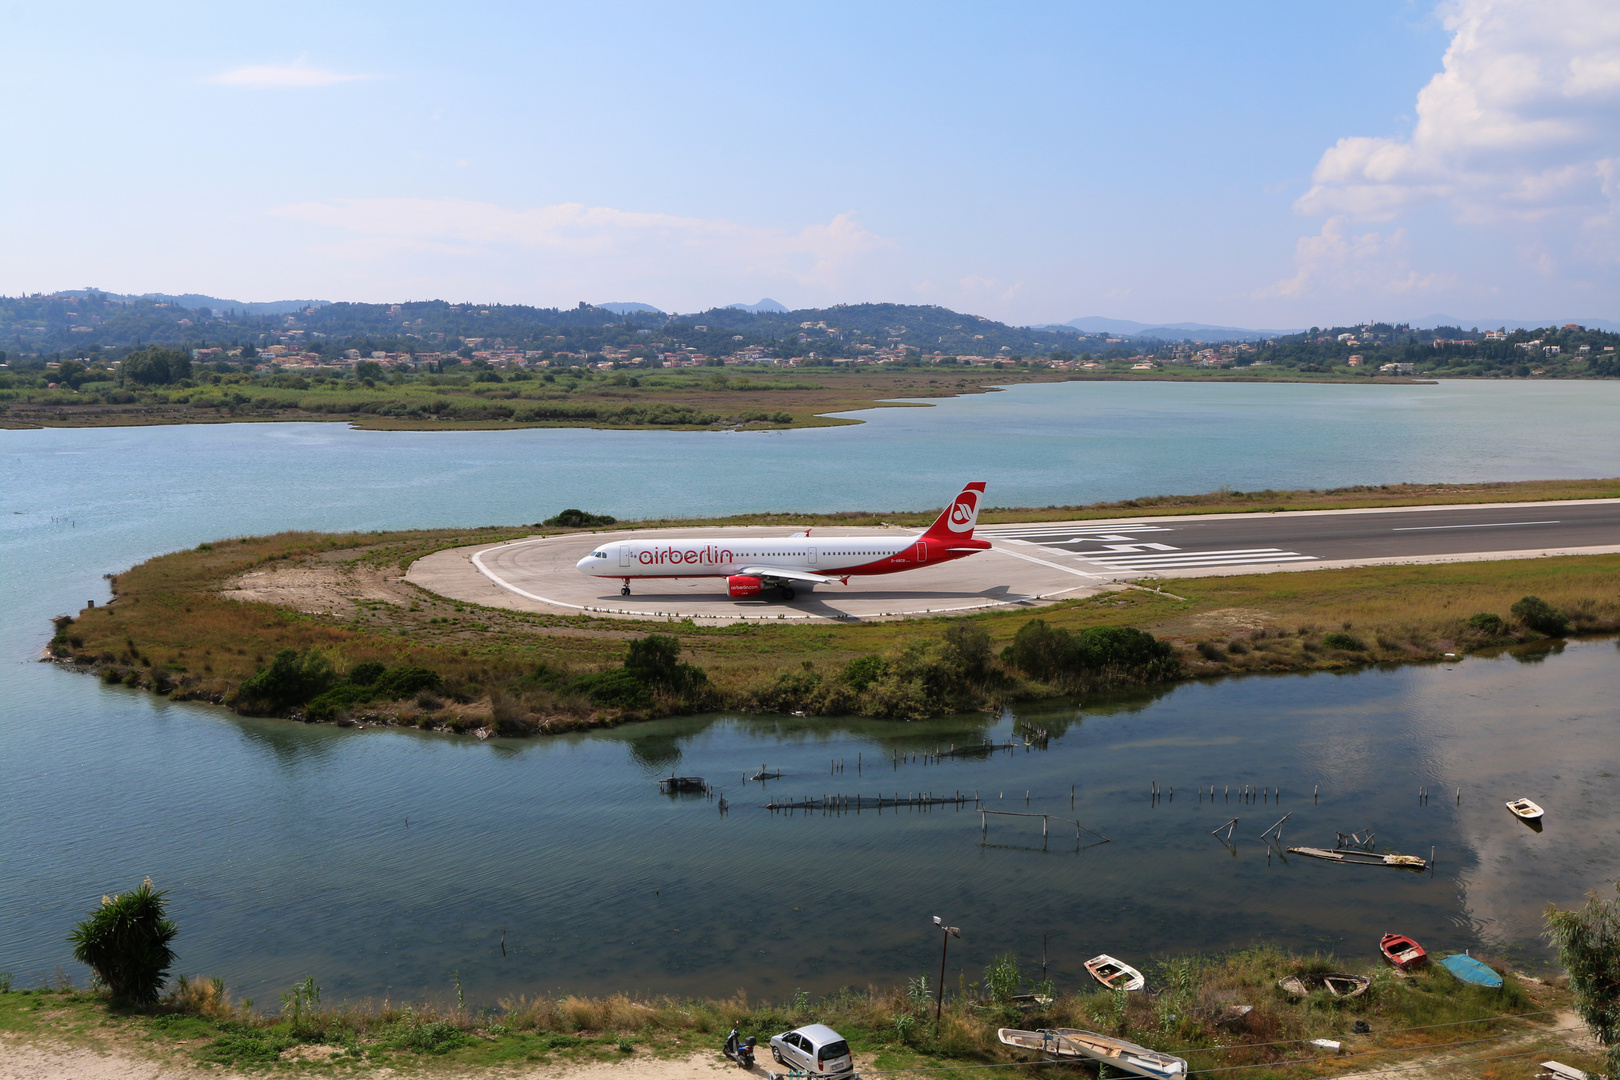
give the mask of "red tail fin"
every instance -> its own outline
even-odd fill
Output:
[[[972,482],[967,484],[961,492],[922,536],[947,541],[957,541],[971,539],[986,486],[986,482]]]

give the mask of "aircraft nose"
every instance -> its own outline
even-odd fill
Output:
[[[576,568],[582,572],[589,573],[593,568],[592,564],[598,561],[590,554],[588,554],[577,562]]]

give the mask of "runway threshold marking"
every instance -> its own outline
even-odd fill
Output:
[[[1255,565],[1288,562],[1319,561],[1316,557],[1279,549],[1232,549],[1217,551],[1167,553],[1121,554],[1096,553],[1081,556],[1099,564],[1116,570],[1148,570],[1187,567],[1239,565]]]
[[[1419,527],[1396,527],[1390,531],[1428,531],[1458,529],[1547,525],[1558,524],[1562,521],[1536,521],[1528,522],[1483,523]]]

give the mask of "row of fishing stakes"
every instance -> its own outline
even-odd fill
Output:
[[[1280,786],[1274,789],[1270,787],[1258,788],[1252,785],[1245,785],[1238,791],[1240,802],[1252,803],[1256,797],[1268,803],[1274,798],[1280,803]],[[1162,789],[1157,781],[1151,783],[1151,800],[1155,805],[1163,797],[1173,802],[1174,787]],[[1225,787],[1225,802],[1230,802],[1232,794],[1230,784]],[[1216,787],[1211,785],[1209,796],[1212,803],[1216,800]],[[1202,786],[1196,789],[1201,803],[1203,796]],[[1071,786],[1071,807],[1073,804],[1074,792]],[[1319,792],[1319,785],[1313,794],[1313,799]]]

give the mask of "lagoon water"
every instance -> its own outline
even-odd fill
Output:
[[[1014,718],[959,717],[919,725],[702,716],[567,738],[484,744],[444,736],[310,727],[155,699],[33,662],[55,615],[107,597],[102,573],[214,537],[295,528],[348,529],[533,521],[571,504],[620,516],[935,506],[966,478],[987,478],[995,505],[1073,503],[1169,491],[1620,475],[1619,383],[1472,383],[1395,387],[1071,383],[867,413],[861,427],[750,434],[633,432],[365,433],[327,424],[0,432],[0,612],[0,969],[30,983],[72,966],[63,937],[101,896],[150,876],[173,892],[183,969],[216,974],[261,1003],[308,973],[337,997],[445,995],[457,970],[473,1002],[538,990],[792,993],[917,973],[932,954],[932,913],[965,927],[954,957],[970,982],[998,951],[1036,957],[1044,933],[1060,983],[1080,978],[1079,960],[1103,949],[1136,959],[1271,940],[1366,957],[1379,932],[1399,928],[1440,949],[1504,943],[1535,957],[1540,907],[1573,900],[1620,874],[1613,807],[1620,768],[1612,642],[1579,643],[1556,655],[1332,676],[1257,678],[1182,686],[1157,697],[1030,709],[1025,717],[1054,731],[1052,748],[934,766],[886,764],[893,754],[1009,734]],[[772,795],[974,790],[1082,821],[1114,842],[1080,850],[1058,824],[1043,852],[1037,822],[1001,818],[981,843],[978,815],[946,811],[834,817],[770,815],[737,779],[764,761],[789,773]],[[1290,810],[1286,841],[1331,846],[1335,829],[1377,828],[1379,843],[1441,859],[1433,877],[1269,858],[1258,832]],[[660,797],[653,780],[674,770],[720,780],[735,805],[723,818],[706,799]],[[1282,806],[1210,804],[1195,786],[1282,786]],[[1501,801],[1524,793],[1548,808],[1547,830],[1537,835],[1507,816]],[[1238,815],[1234,856],[1208,832]],[[1153,779],[1177,792],[1156,807],[1147,795]]]

